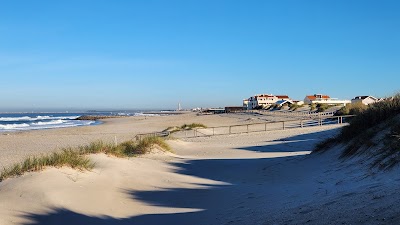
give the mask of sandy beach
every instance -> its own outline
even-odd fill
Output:
[[[342,162],[338,159],[338,152],[332,151],[326,154],[309,154],[316,143],[337,133],[341,125],[326,126],[219,136],[168,140],[175,153],[156,151],[143,156],[126,159],[115,158],[100,154],[89,156],[97,164],[92,171],[81,172],[67,168],[50,168],[38,173],[29,173],[17,178],[8,179],[0,183],[0,225],[38,224],[211,224],[392,224],[400,219],[395,206],[400,198],[396,193],[400,180],[395,171],[376,176],[376,172],[370,171],[357,161]],[[105,120],[103,125],[94,126],[4,134],[0,136],[0,164],[3,168],[21,160],[27,156],[50,152],[63,147],[83,145],[99,139],[109,142],[129,140],[139,133],[160,131],[168,127],[191,123],[203,123],[209,126],[220,126],[266,121],[267,117],[234,114],[197,116],[194,112],[181,115],[153,117],[131,117]],[[374,216],[379,212],[379,218]]]

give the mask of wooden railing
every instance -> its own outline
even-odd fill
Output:
[[[161,132],[145,133],[141,134],[137,134],[135,137],[136,140],[139,141],[143,139],[143,138],[150,137],[168,137],[171,133],[168,131],[163,131]]]
[[[180,131],[173,134],[174,137],[181,138],[187,138],[202,137],[220,135],[225,135],[245,133],[260,132],[291,129],[294,128],[299,128],[328,125],[339,124],[347,123],[347,120],[354,116],[351,115],[347,116],[338,116],[322,117],[310,118],[294,120],[289,120],[273,122],[257,123],[236,125],[224,126],[213,127],[203,128],[199,128],[191,130]]]

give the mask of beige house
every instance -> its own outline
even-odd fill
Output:
[[[281,95],[263,94],[259,94],[246,99],[244,99],[243,102],[243,107],[246,109],[250,109],[248,110],[259,108],[266,108],[273,104],[275,104],[279,101],[284,100],[290,100],[289,96],[285,95]]]
[[[351,103],[361,103],[365,105],[373,104],[374,103],[379,101],[379,99],[372,96],[356,96],[355,98],[351,100]]]
[[[351,103],[351,101],[349,100],[340,100],[336,98],[331,98],[331,97],[327,95],[317,94],[313,94],[315,95],[310,95],[305,97],[304,102],[306,104],[312,104],[312,103],[317,104],[321,104],[338,105],[344,105]]]

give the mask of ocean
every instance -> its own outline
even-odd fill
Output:
[[[98,121],[82,120],[75,120],[79,117],[85,115],[102,115],[111,116],[115,115],[132,116],[142,116],[145,114],[138,112],[127,113],[125,112],[89,112],[85,113],[0,113],[0,132],[24,131],[35,130],[61,128],[93,125],[102,124]],[[148,116],[154,116],[157,114],[147,115]]]

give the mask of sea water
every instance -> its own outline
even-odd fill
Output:
[[[74,113],[0,113],[0,132],[21,131],[47,129],[61,128],[93,125],[102,124],[98,121],[84,120],[76,120],[78,117],[86,115],[111,116],[159,116],[157,113],[153,114],[148,114],[150,113],[143,114],[144,111],[123,112],[109,111],[111,112],[106,111],[104,112],[96,112]]]
[[[95,121],[77,120],[76,119],[83,114],[73,113],[0,113],[0,132],[11,131],[39,130],[40,129],[62,128],[69,127],[81,126],[94,125],[98,122]]]

